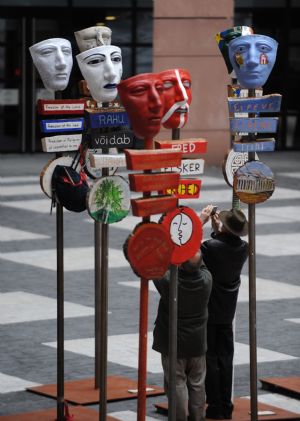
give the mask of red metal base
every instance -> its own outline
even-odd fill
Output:
[[[265,378],[259,379],[262,384],[262,389],[271,391],[279,393],[298,399],[300,399],[300,377],[294,377],[276,378],[277,377],[271,378]]]
[[[57,417],[57,412],[56,408],[34,412],[17,414],[4,416],[0,416],[0,421],[56,421]],[[77,407],[69,407],[70,414],[74,417],[74,421],[99,421],[99,412],[87,408]],[[118,419],[108,416],[107,419],[109,421],[119,421]]]
[[[258,421],[274,421],[299,420],[299,414],[297,414],[272,406],[261,403],[258,403],[258,411],[270,411],[274,412],[274,415],[258,415]],[[251,421],[250,408],[250,400],[243,398],[238,398],[234,400],[234,410],[232,416],[232,421]],[[154,405],[159,413],[166,415],[168,414],[168,403],[155,404]],[[207,421],[211,419],[206,418]]]
[[[64,396],[65,400],[73,404],[86,405],[94,404],[99,402],[99,389],[95,389],[95,382],[94,378],[85,379],[65,382],[64,387]],[[109,376],[107,379],[107,402],[137,398],[137,393],[132,393],[127,390],[137,390],[137,381],[123,377],[117,376]],[[30,392],[56,399],[57,397],[57,384],[51,384],[27,389]],[[156,386],[147,385],[147,388],[153,389],[146,392],[147,396],[155,396],[164,394],[164,389]]]

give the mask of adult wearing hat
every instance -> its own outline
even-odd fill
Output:
[[[234,345],[233,330],[232,326],[237,304],[238,293],[241,281],[240,277],[243,266],[248,256],[248,243],[240,238],[248,234],[248,223],[244,214],[241,210],[224,210],[211,216],[212,206],[210,205],[202,210],[200,217],[204,223],[211,219],[213,232],[210,239],[204,242],[201,247],[203,259],[213,278],[213,284],[208,306],[209,315],[207,329],[207,343],[208,347],[206,357],[207,368],[206,381],[207,406],[206,417],[213,419],[232,419],[233,404],[231,400]]]

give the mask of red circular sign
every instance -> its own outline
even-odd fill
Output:
[[[139,276],[145,279],[158,279],[162,277],[169,267],[174,245],[166,228],[160,224],[153,222],[143,223],[136,226],[132,234],[128,238],[123,247],[125,256],[129,262],[134,272]]]
[[[180,206],[173,211],[166,214],[162,219],[162,223],[169,233],[174,244],[174,248],[171,259],[171,264],[178,265],[193,257],[200,248],[202,237],[202,224],[200,219],[194,210],[188,207]]]

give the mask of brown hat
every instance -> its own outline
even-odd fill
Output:
[[[227,231],[237,236],[243,236],[247,235],[248,231],[248,223],[246,217],[243,212],[239,210],[231,209],[232,210],[227,210],[219,212],[219,217],[220,219]]]

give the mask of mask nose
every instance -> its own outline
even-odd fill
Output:
[[[253,45],[252,44],[248,51],[248,67],[252,68],[253,67],[257,66],[259,63],[259,55],[257,50],[255,46]]]
[[[56,69],[61,70],[65,69],[66,67],[66,61],[64,53],[59,49],[58,51],[57,49],[55,65]]]
[[[113,82],[115,79],[117,75],[115,68],[111,60],[109,59],[108,59],[105,64],[104,71],[104,79],[109,82]]]
[[[160,95],[155,86],[152,86],[150,91],[149,98],[149,110],[153,112],[154,113],[159,113],[159,112],[162,108],[162,103]]]

